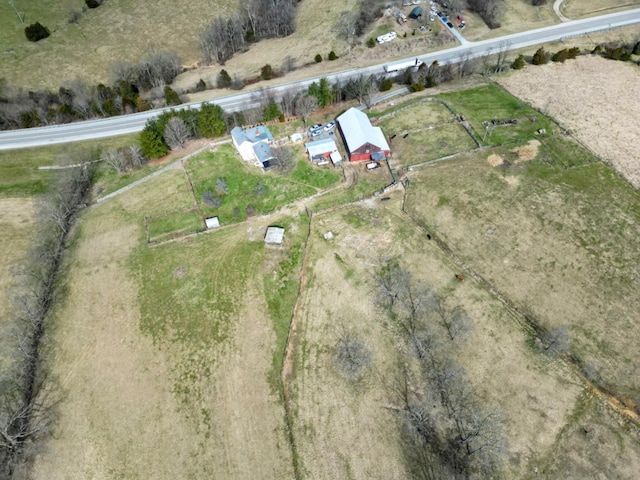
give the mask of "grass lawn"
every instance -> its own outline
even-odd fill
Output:
[[[477,146],[460,124],[456,123],[440,125],[426,129],[412,132],[407,138],[397,137],[390,142],[393,153],[390,163],[395,167],[405,167],[427,161],[470,150]]]
[[[223,145],[214,153],[205,153],[189,160],[185,166],[193,184],[197,199],[205,216],[218,216],[222,225],[245,220],[249,215],[269,213],[296,200],[316,193],[315,185],[322,186],[335,181],[340,177],[334,172],[314,168],[310,169],[299,165],[291,177],[279,175],[273,172],[263,173],[256,168],[245,164],[231,146]],[[202,194],[207,191],[221,199],[221,206],[216,208],[202,202]],[[218,190],[218,179],[223,179],[227,187],[227,193]]]
[[[198,212],[192,211],[181,211],[152,219],[148,221],[149,240],[151,243],[178,236],[205,230],[205,226]]]
[[[540,129],[546,129],[549,133],[553,125],[551,121],[503,89],[494,85],[487,85],[463,91],[441,94],[437,96],[446,102],[460,115],[468,121],[478,138],[483,139],[484,145],[500,145],[526,141],[535,137],[535,132]],[[504,125],[486,128],[483,122],[489,122],[495,120],[499,121],[514,120],[519,122],[515,125]]]
[[[94,151],[131,145],[137,142],[138,134],[75,143],[25,149],[0,151],[0,195],[13,196],[27,196],[42,193],[46,190],[52,171],[38,170],[40,166],[56,165],[65,160],[73,158],[74,152],[83,150]]]
[[[452,113],[444,106],[438,102],[430,101],[422,101],[413,106],[398,111],[392,116],[382,119],[377,125],[383,128],[383,130],[387,135],[398,134],[405,131],[428,127],[435,124],[448,123],[453,123],[455,119]]]

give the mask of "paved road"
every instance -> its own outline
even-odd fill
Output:
[[[429,64],[436,60],[441,64],[455,63],[468,59],[490,55],[502,51],[508,51],[595,32],[640,23],[640,9],[626,11],[580,20],[566,22],[553,26],[476,42],[470,42],[453,48],[419,56],[422,61]],[[102,138],[138,132],[142,130],[147,120],[161,114],[162,109],[134,114],[54,126],[0,132],[0,150],[6,150]],[[215,99],[215,103],[227,111],[236,111],[260,105],[255,92],[245,92]],[[383,64],[324,75],[331,82],[338,80],[344,81],[359,75],[384,74]],[[303,81],[287,83],[274,87],[270,90],[277,97],[279,93],[288,89],[299,90],[305,89],[313,82],[319,81],[320,77],[315,77]],[[199,108],[201,101],[176,107],[179,108]]]

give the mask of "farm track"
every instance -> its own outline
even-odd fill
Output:
[[[426,237],[428,235],[451,262],[463,270],[467,276],[473,279],[506,307],[511,316],[526,333],[534,335],[539,338],[543,330],[531,315],[523,311],[508,297],[478,273],[458,256],[435,232],[431,232],[417,222],[405,209],[406,188],[404,192],[400,215],[411,224]],[[615,393],[597,385],[587,378],[580,368],[579,362],[567,355],[558,355],[553,359],[553,363],[560,362],[570,371],[576,380],[594,395],[602,399],[614,411],[632,423],[640,429],[640,415],[620,401]],[[396,215],[396,210],[387,209]]]

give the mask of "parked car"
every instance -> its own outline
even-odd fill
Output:
[[[447,25],[449,28],[453,28],[453,24],[449,21],[448,23],[447,21]]]
[[[314,124],[313,126],[309,127],[309,132],[313,132],[314,131],[322,128],[322,125],[320,124]]]
[[[335,126],[336,125],[334,121],[331,121],[324,126],[324,131],[328,132],[328,131],[332,130]]]
[[[312,131],[311,133],[311,137],[316,137],[323,133],[323,129],[322,128],[318,128],[318,129]]]

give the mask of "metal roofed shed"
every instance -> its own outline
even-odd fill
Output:
[[[216,228],[220,226],[218,217],[212,217],[205,219],[205,221],[207,229],[209,229]]]
[[[417,6],[410,12],[409,17],[409,18],[416,19],[422,17],[423,8],[419,6]]]
[[[265,239],[265,243],[272,245],[282,245],[284,237],[285,229],[280,227],[272,226],[267,228]]]

